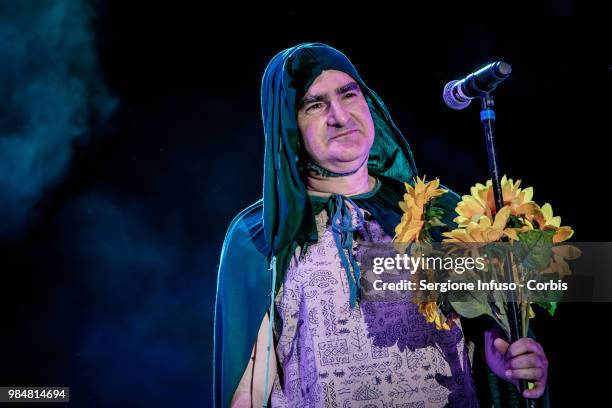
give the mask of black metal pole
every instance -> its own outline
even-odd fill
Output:
[[[480,119],[484,127],[485,141],[487,152],[490,177],[491,177],[496,211],[499,211],[503,206],[503,201],[502,188],[500,180],[500,169],[495,144],[495,138],[493,126],[495,120],[494,99],[490,93],[480,97],[481,103]],[[512,343],[518,340],[521,336],[520,328],[521,322],[519,305],[516,301],[516,293],[510,289],[507,293],[508,318],[510,327],[510,342]],[[513,282],[512,269],[509,258],[505,256],[503,266],[504,277],[507,282]],[[535,407],[535,400],[525,398],[525,407],[530,408]],[[527,380],[519,380],[519,387],[521,394],[527,387]]]

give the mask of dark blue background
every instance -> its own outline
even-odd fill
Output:
[[[447,109],[440,98],[444,83],[501,58],[513,64],[513,76],[497,90],[497,136],[503,172],[535,188],[535,202],[550,202],[556,214],[575,229],[575,241],[609,241],[606,205],[611,72],[610,38],[604,16],[573,1],[541,2],[524,10],[492,9],[499,18],[463,13],[434,6],[424,14],[414,9],[362,8],[340,11],[309,3],[291,9],[214,11],[179,2],[52,2],[0,2],[0,97],[0,261],[2,326],[0,337],[0,385],[70,385],[72,406],[206,406],[210,405],[213,310],[216,274],[222,240],[232,216],[262,195],[263,145],[259,98],[261,76],[268,60],[280,50],[304,41],[323,41],[347,53],[368,85],[380,95],[412,146],[420,174],[438,178],[459,193],[468,193],[470,185],[489,178],[477,107],[459,113]],[[608,324],[609,305],[561,304],[554,319],[540,312],[533,325],[549,356],[553,407],[584,391],[590,401],[605,394],[596,381],[606,351],[601,328]]]

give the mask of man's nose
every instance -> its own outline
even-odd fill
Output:
[[[330,103],[330,107],[328,115],[328,119],[327,123],[329,126],[342,127],[346,125],[350,118],[349,114],[341,104],[337,101],[333,101]]]

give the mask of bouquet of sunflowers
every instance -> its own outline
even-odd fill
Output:
[[[405,183],[406,191],[399,205],[403,212],[401,220],[395,230],[394,244],[398,251],[403,252],[413,244],[427,248],[432,242],[431,230],[435,227],[446,227],[442,242],[453,246],[453,251],[463,247],[467,253],[477,248],[491,256],[485,272],[486,278],[496,277],[502,270],[504,256],[512,258],[512,279],[516,282],[524,281],[534,270],[541,274],[556,274],[561,277],[571,273],[567,261],[580,257],[580,251],[572,246],[558,244],[571,238],[574,232],[570,226],[561,226],[561,218],[555,215],[549,202],[541,206],[532,201],[533,187],[521,188],[521,180],[508,179],[505,175],[501,180],[503,207],[496,210],[491,179],[483,185],[479,183],[472,187],[470,195],[464,195],[456,206],[455,229],[440,221],[446,210],[439,205],[440,197],[449,192],[441,187],[439,178],[428,182],[417,177],[413,186]],[[480,292],[471,294],[467,301],[446,301],[435,292],[424,299],[419,299],[419,310],[429,322],[434,322],[438,329],[450,329],[453,321],[440,310],[449,303],[459,315],[470,318],[486,314],[492,317],[509,334],[509,323],[506,315],[507,301],[503,293],[496,291],[484,295]],[[520,306],[522,335],[526,336],[529,319],[535,316],[531,307],[532,303],[536,303],[553,315],[557,306],[556,299],[549,294],[544,300],[532,302],[530,298],[520,295],[515,300]],[[489,245],[503,242],[510,250],[502,254],[491,253],[486,247],[495,247],[498,251],[503,245]]]

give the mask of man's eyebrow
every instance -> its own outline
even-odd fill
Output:
[[[336,93],[338,94],[342,94],[347,92],[350,91],[356,90],[360,90],[359,85],[355,82],[354,81],[336,89]]]
[[[317,95],[313,95],[304,97],[302,100],[301,106],[312,103],[317,102],[324,101],[328,100],[327,94],[319,94]]]
[[[316,102],[325,101],[329,99],[327,94],[316,94],[314,95],[307,96],[302,99],[301,106],[312,103]],[[335,90],[336,94],[342,94],[351,91],[360,89],[357,83],[353,81],[340,87]]]

